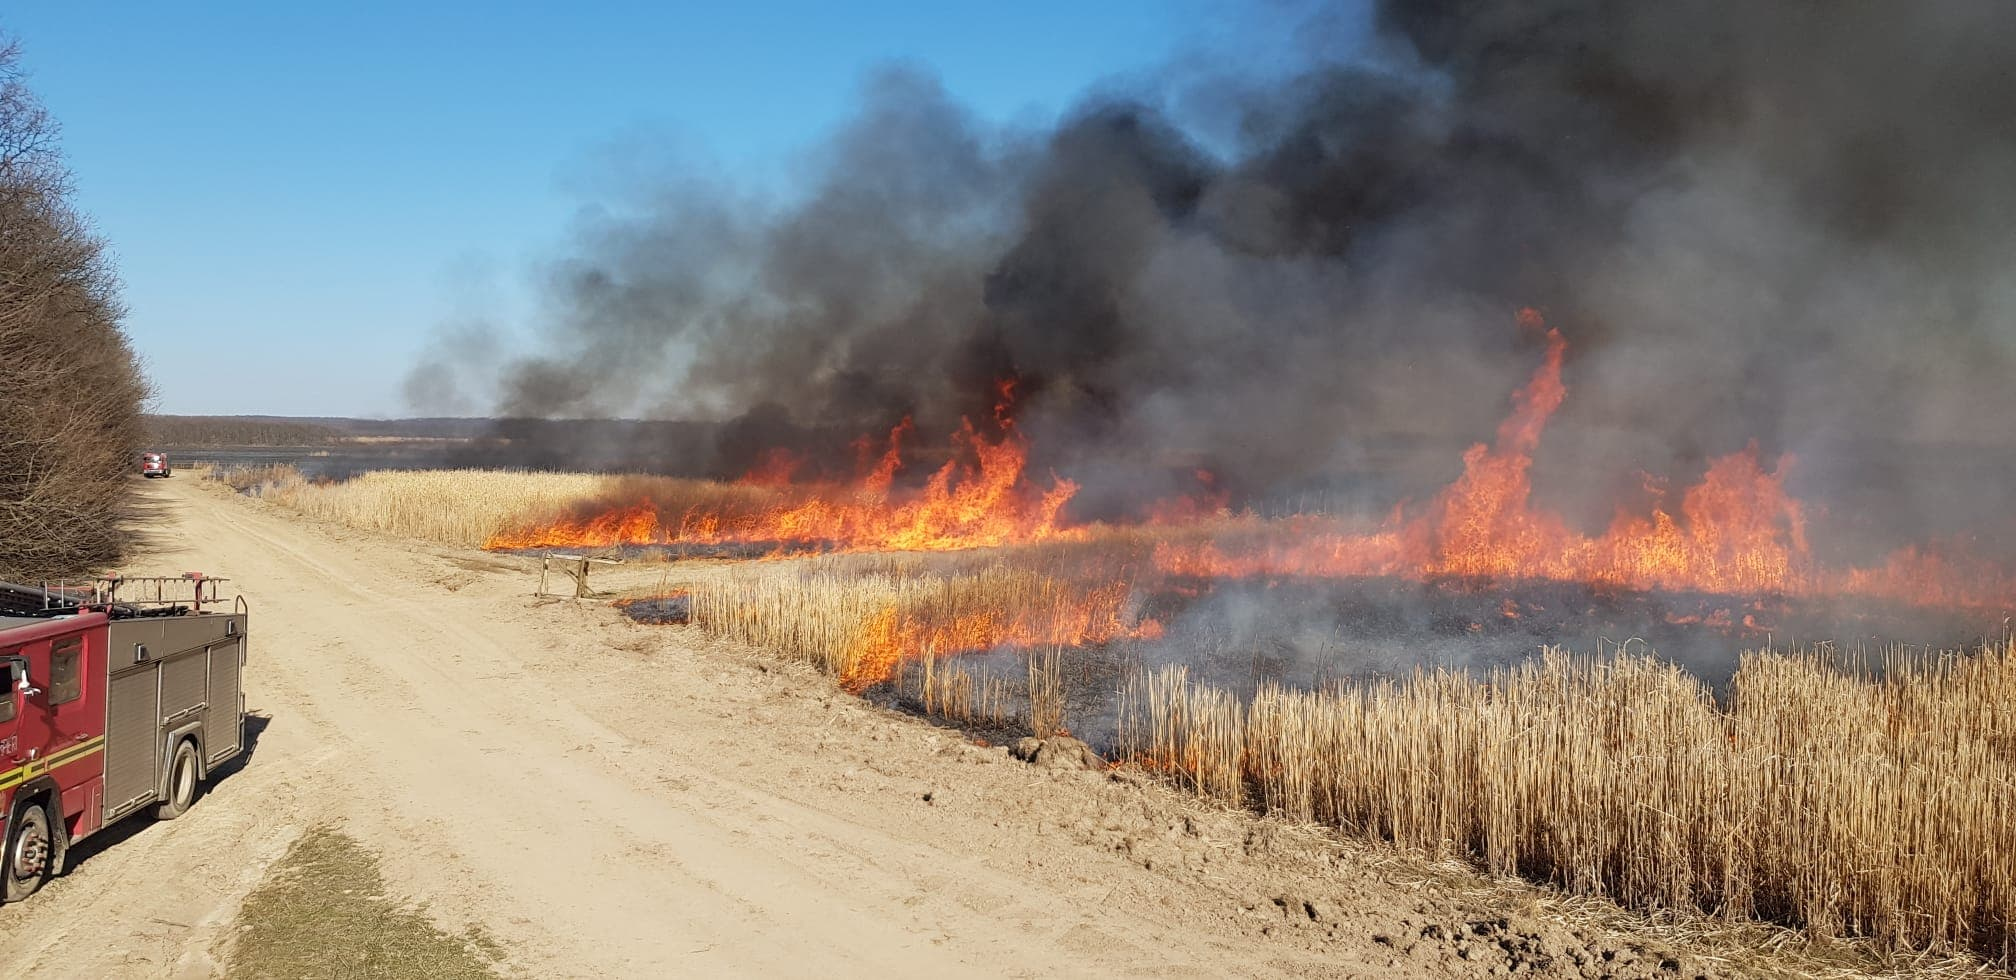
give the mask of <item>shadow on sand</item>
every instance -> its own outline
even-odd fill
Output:
[[[171,536],[164,532],[173,525],[175,515],[171,503],[160,488],[155,487],[156,480],[135,475],[130,478],[140,485],[130,497],[122,521],[127,556],[144,556],[151,561],[159,561],[171,555],[177,549]],[[173,476],[166,479],[190,479],[186,476]]]
[[[149,830],[158,822],[144,815],[136,814],[124,818],[70,848],[61,875],[68,875],[97,855]],[[254,756],[261,736],[271,722],[270,716],[262,714],[247,714],[244,719],[243,735],[244,747],[238,755],[211,770],[199,789],[191,814],[200,817],[203,798],[246,767]]]

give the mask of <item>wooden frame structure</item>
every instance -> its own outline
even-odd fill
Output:
[[[574,581],[572,599],[590,598],[592,593],[588,585],[588,575],[590,567],[595,564],[614,565],[623,563],[622,559],[579,555],[549,553],[543,555],[540,580],[535,596],[542,597],[549,595],[548,588],[549,574],[556,569]]]

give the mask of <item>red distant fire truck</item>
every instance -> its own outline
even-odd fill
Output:
[[[151,478],[158,477],[167,478],[172,476],[172,467],[166,453],[150,451],[141,454],[141,472],[144,477]]]
[[[102,579],[83,588],[0,586],[0,747],[0,815],[5,815],[0,874],[4,902],[24,900],[61,869],[69,846],[127,816],[149,808],[157,819],[174,819],[190,808],[203,780],[244,749],[241,669],[245,659],[248,612],[242,599],[220,600],[219,587],[224,581],[193,573],[173,578]]]

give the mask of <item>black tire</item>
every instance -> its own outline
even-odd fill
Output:
[[[194,740],[184,739],[179,742],[170,764],[166,798],[155,805],[154,815],[157,820],[173,820],[187,811],[197,798],[200,781],[200,774]]]
[[[35,804],[19,809],[9,824],[5,852],[0,858],[0,883],[4,883],[4,901],[9,903],[23,901],[36,892],[51,875],[55,848],[53,835],[55,826],[43,804]]]

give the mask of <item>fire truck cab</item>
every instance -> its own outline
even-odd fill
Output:
[[[102,580],[91,592],[5,587],[0,604],[0,693],[0,871],[1,901],[24,900],[61,869],[69,846],[145,808],[158,819],[174,819],[189,809],[210,772],[244,750],[241,671],[246,651],[247,611],[239,599],[227,611],[205,610],[221,580],[188,575],[176,580]],[[185,596],[127,601],[114,598],[117,589],[149,582],[159,598],[166,582],[182,583]],[[38,594],[43,608],[24,611],[22,596]]]

